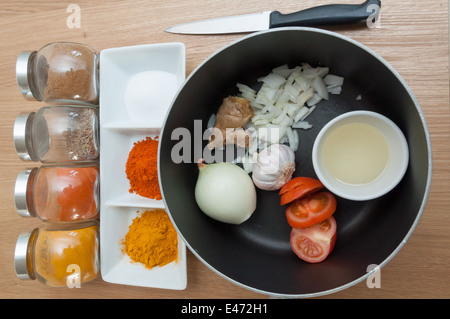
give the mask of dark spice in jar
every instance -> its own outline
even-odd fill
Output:
[[[79,125],[74,128],[70,128],[66,131],[65,135],[67,146],[67,150],[70,160],[94,160],[99,156],[98,143],[98,138],[97,134],[98,130],[98,125],[96,111],[91,108],[80,108],[79,112],[73,112],[70,116],[76,117]]]

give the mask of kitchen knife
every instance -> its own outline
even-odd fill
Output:
[[[361,4],[332,4],[319,6],[288,14],[283,14],[278,11],[266,11],[258,13],[240,15],[203,20],[176,25],[165,30],[166,32],[188,34],[215,34],[251,32],[286,26],[319,26],[356,23],[379,17],[378,16],[381,5],[381,0],[368,0]]]

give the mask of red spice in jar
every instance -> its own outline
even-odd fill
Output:
[[[89,220],[98,218],[99,211],[98,198],[98,166],[92,166],[74,167],[68,166],[58,167],[46,165],[23,171],[18,176],[15,189],[15,202],[19,215],[26,217],[37,217],[46,222],[75,222]]]
[[[96,218],[98,213],[97,200],[96,198],[97,194],[96,190],[97,184],[98,171],[97,167],[81,167],[77,168],[65,167],[57,168],[58,180],[64,187],[58,196],[57,201],[61,207],[60,221],[65,221],[84,220]]]

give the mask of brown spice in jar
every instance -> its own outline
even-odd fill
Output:
[[[55,44],[51,57],[47,57],[49,64],[47,67],[47,85],[44,91],[45,96],[47,100],[76,100],[85,101],[94,104],[98,104],[97,79],[97,54],[83,45],[72,43]],[[68,63],[68,60],[71,68],[64,72],[61,72],[60,68],[64,69],[61,63]],[[59,56],[65,56],[70,58],[59,60]]]
[[[72,115],[77,117],[78,124],[77,129],[70,129],[65,133],[68,155],[71,160],[94,160],[99,156],[98,141],[98,135],[97,137],[98,127],[97,114],[95,110],[90,108],[80,108],[80,111]]]

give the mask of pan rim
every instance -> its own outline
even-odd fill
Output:
[[[182,239],[191,252],[205,265],[214,272],[223,278],[239,286],[248,290],[275,298],[309,298],[322,296],[332,294],[349,288],[365,280],[376,271],[384,267],[403,247],[412,235],[418,224],[424,211],[429,195],[431,184],[433,163],[432,160],[432,151],[431,140],[427,123],[423,112],[414,94],[406,82],[396,70],[382,57],[377,53],[365,45],[347,36],[331,31],[316,28],[306,27],[280,27],[282,28],[270,29],[249,34],[232,41],[211,54],[205,59],[192,71],[179,88],[166,114],[161,128],[160,141],[162,141],[164,136],[166,123],[173,106],[179,94],[192,77],[210,60],[223,51],[236,44],[247,39],[260,36],[269,33],[274,33],[290,31],[296,31],[317,33],[338,38],[362,49],[382,63],[397,79],[408,94],[413,102],[422,124],[424,130],[427,147],[427,156],[428,164],[426,184],[421,204],[418,212],[409,230],[401,242],[385,260],[373,270],[354,280],[338,287],[318,292],[302,294],[291,294],[277,293],[255,288],[237,281],[221,272],[216,269],[200,256],[197,252],[188,242],[181,232],[174,220],[164,195],[164,190],[161,177],[159,180],[159,185],[166,210],[174,226]],[[160,167],[160,156],[158,156],[157,164],[158,168],[158,175],[161,176]],[[162,142],[158,144],[158,154],[160,154]]]

